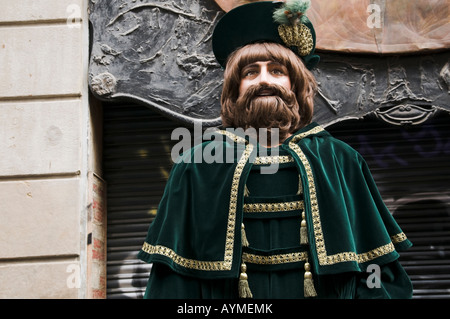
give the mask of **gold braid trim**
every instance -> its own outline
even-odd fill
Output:
[[[177,264],[186,268],[200,270],[218,271],[223,270],[231,270],[233,259],[233,249],[235,238],[235,234],[236,214],[238,198],[238,191],[240,179],[244,168],[253,150],[254,146],[248,143],[234,171],[231,190],[229,209],[225,243],[225,252],[223,261],[202,261],[190,259],[181,256],[171,249],[167,247],[159,245],[154,246],[144,242],[142,249],[145,252],[149,254],[159,254],[167,257]]]
[[[305,168],[308,182],[310,199],[311,209],[313,224],[313,228],[315,239],[318,258],[321,265],[326,264],[326,259],[327,255],[322,229],[320,218],[318,203],[315,186],[313,174],[308,160],[305,155],[301,149],[296,143],[300,139],[296,136],[294,142],[294,139],[290,141],[289,146],[298,156],[304,167]],[[320,128],[321,127],[316,127],[316,129]]]
[[[307,260],[308,256],[307,251],[303,252],[300,252],[281,254],[267,256],[261,255],[252,254],[243,252],[242,258],[244,262],[248,263],[264,265],[273,265],[305,261]]]
[[[318,201],[317,198],[314,178],[312,170],[308,160],[305,154],[297,143],[303,138],[308,135],[317,133],[323,130],[319,125],[311,130],[295,136],[289,143],[289,147],[296,153],[303,165],[306,171],[306,177],[308,181],[313,229],[319,263],[321,265],[331,265],[342,262],[355,261],[359,263],[367,262],[392,252],[395,250],[393,243],[398,243],[407,239],[405,234],[402,233],[391,236],[392,242],[364,253],[358,254],[354,252],[344,252],[332,255],[328,255],[325,245],[324,237],[321,224]]]
[[[260,156],[255,158],[254,165],[257,165],[274,164],[276,163],[281,164],[294,162],[293,156],[286,155],[284,156]]]
[[[307,136],[319,133],[325,130],[320,126],[317,126],[307,131],[297,135],[293,137],[291,141],[289,141],[289,145],[298,143],[299,141]]]
[[[216,133],[222,134],[226,136],[235,142],[240,143],[247,143],[247,140],[243,137],[237,135],[229,131],[225,130],[220,130]]]
[[[301,139],[309,135],[323,131],[322,127],[316,127],[308,131],[294,137],[289,143],[290,148],[297,154],[306,169],[310,195],[311,199],[311,208],[313,220],[313,227],[316,247],[320,265],[330,265],[341,262],[352,261],[363,263],[384,255],[389,253],[395,250],[393,243],[398,243],[407,239],[405,234],[401,233],[391,236],[392,242],[367,252],[359,254],[352,252],[344,252],[328,256],[325,247],[321,225],[314,180],[311,168],[307,159],[300,147],[296,143]],[[254,148],[252,144],[248,144],[237,165],[233,177],[230,200],[224,260],[220,261],[203,261],[185,258],[179,255],[169,248],[159,245],[151,245],[145,242],[141,250],[149,254],[157,254],[165,256],[169,258],[179,265],[191,269],[212,271],[229,270],[231,269],[233,258],[233,248],[235,236],[234,229],[235,230],[237,202],[239,182],[244,168]],[[269,264],[276,264],[302,261],[306,261],[308,256],[306,252],[291,253],[269,256],[265,256],[250,254],[243,252],[243,261],[250,263]],[[232,138],[238,143],[247,142],[233,134],[228,134],[221,132]],[[305,205],[302,200],[301,205]]]
[[[391,239],[394,244],[397,244],[406,240],[407,239],[406,235],[402,232],[401,233],[391,236]]]
[[[239,161],[234,172],[231,190],[229,209],[226,238],[225,251],[224,261],[225,265],[231,269],[232,265],[233,254],[233,250],[235,235],[236,211],[237,207],[238,197],[238,191],[240,179],[244,168],[253,150],[254,146],[251,144],[247,144],[246,148]]]
[[[156,254],[165,256],[169,258],[174,262],[179,265],[189,269],[206,270],[212,271],[216,270],[228,270],[232,268],[222,261],[202,261],[191,259],[185,258],[175,253],[172,249],[159,245],[154,246],[149,244],[145,242],[142,248],[143,251],[149,254]]]
[[[283,212],[303,209],[304,207],[303,201],[291,201],[293,202],[271,203],[260,203],[244,204],[243,210],[245,213],[249,213],[272,212]]]

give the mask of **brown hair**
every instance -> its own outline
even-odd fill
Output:
[[[224,127],[234,127],[233,114],[236,101],[239,95],[239,86],[241,79],[241,69],[245,66],[254,62],[261,61],[275,61],[282,64],[288,68],[292,89],[295,94],[299,107],[299,111],[300,119],[296,127],[292,127],[290,131],[292,133],[305,126],[311,122],[313,114],[314,98],[317,88],[317,84],[314,77],[301,60],[295,53],[280,44],[263,42],[265,43],[256,43],[247,45],[233,52],[228,59],[224,75],[224,81],[221,99],[221,103],[222,107],[221,111],[222,123]]]

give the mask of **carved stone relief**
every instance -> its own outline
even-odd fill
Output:
[[[380,119],[391,124],[400,125],[415,125],[442,111],[450,112],[448,77],[448,52],[436,53],[437,54],[398,56],[340,55],[329,53],[321,55],[320,67],[314,71],[319,83],[319,92],[316,102],[315,115],[314,119],[321,124],[325,125],[351,118],[356,119],[372,113]]]
[[[201,121],[204,126],[220,126],[220,99],[223,71],[215,60],[211,47],[211,37],[214,26],[224,13],[221,7],[213,0],[90,0],[90,20],[92,28],[92,43],[89,73],[91,90],[96,97],[104,101],[126,100],[140,103],[155,110],[176,121],[189,126]],[[440,111],[450,111],[449,98],[450,86],[449,55],[448,50],[406,55],[382,55],[352,54],[317,50],[322,60],[313,72],[319,84],[314,120],[325,126],[349,118],[358,118],[372,113],[388,123],[400,125],[419,124]]]
[[[90,86],[92,91],[99,99],[106,100],[128,99],[145,104],[176,120],[189,124],[202,119],[208,126],[220,124],[218,104],[222,82],[222,69],[216,62],[210,46],[210,38],[216,21],[223,13],[213,1],[192,0],[156,1],[116,0],[90,0],[90,19],[92,26],[93,37],[90,67]]]

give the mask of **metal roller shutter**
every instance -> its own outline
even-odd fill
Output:
[[[448,159],[450,152],[450,116],[445,115],[409,129],[387,125],[369,118],[358,121],[344,121],[326,128],[335,136],[349,143],[363,155],[370,166],[383,198],[401,226],[414,245],[409,251],[402,253],[401,261],[412,278],[414,287],[414,298],[450,298],[450,167]],[[104,104],[104,152],[103,157],[104,177],[108,185],[107,294],[107,298],[142,298],[151,266],[140,262],[136,257],[153,217],[162,194],[171,166],[170,149],[178,141],[170,141],[172,129],[181,126],[142,106],[126,104]]]
[[[163,192],[166,181],[171,168],[170,150],[177,141],[170,140],[172,130],[180,126],[143,106],[126,104],[105,104],[104,109],[103,163],[104,177],[108,184],[107,202],[108,206],[107,241],[107,298],[141,298],[145,289],[151,266],[137,260],[136,255],[141,247]]]
[[[443,114],[438,118],[432,119],[417,127],[403,127],[391,126],[370,118],[358,121],[345,121],[327,128],[330,133],[351,145],[360,152],[367,161],[384,200],[390,210],[405,233],[413,243],[413,247],[402,253],[400,260],[412,280],[414,289],[413,298],[417,299],[434,298],[450,298],[450,122],[450,115]]]

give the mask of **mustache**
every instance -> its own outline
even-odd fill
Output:
[[[266,103],[278,103],[275,101],[284,101],[285,104],[291,106],[297,104],[295,93],[291,90],[279,85],[275,84],[256,84],[247,88],[243,95],[239,97],[236,102],[243,107],[249,108],[251,104],[257,101],[266,101]]]
[[[247,99],[251,99],[259,97],[268,96],[278,96],[284,99],[288,98],[290,96],[291,92],[291,91],[282,86],[275,84],[257,84],[250,86],[246,91],[244,95]]]

